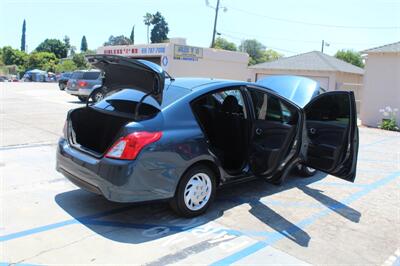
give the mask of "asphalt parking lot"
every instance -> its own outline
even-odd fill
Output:
[[[274,186],[261,180],[230,187],[219,191],[216,201],[205,215],[192,219],[181,219],[171,211],[166,203],[138,204],[119,204],[109,202],[99,196],[80,190],[55,171],[55,157],[56,143],[61,133],[67,110],[81,105],[77,99],[58,90],[57,84],[21,83],[0,83],[1,106],[0,113],[0,133],[1,225],[0,231],[1,251],[0,262],[5,264],[38,265],[65,264],[125,264],[158,265],[172,264],[251,265],[261,264],[300,265],[312,264],[391,265],[399,264],[400,240],[400,133],[360,127],[360,144],[357,179],[354,184],[321,173],[311,178],[303,178],[293,175],[281,186]]]

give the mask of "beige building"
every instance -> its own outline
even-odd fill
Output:
[[[295,75],[307,77],[317,81],[325,89],[329,91],[340,90],[354,90],[356,99],[358,112],[360,110],[363,78],[364,70],[360,68],[331,56],[325,54],[317,51],[314,51],[306,53],[278,59],[274,61],[258,64],[250,67],[252,74],[252,80],[256,81],[262,78],[273,75]]]
[[[366,61],[363,96],[363,104],[361,110],[361,116],[362,124],[375,127],[382,121],[383,115],[379,110],[388,107],[400,109],[400,42],[399,42],[370,49],[362,52],[367,55]],[[397,122],[400,123],[400,113],[397,111]]]
[[[157,63],[173,77],[181,77],[185,76],[196,77],[204,77],[243,80],[250,80],[250,75],[248,69],[248,65],[249,57],[247,53],[237,52],[215,49],[198,47],[186,45],[186,40],[181,38],[171,38],[168,43],[147,44],[139,45],[104,46],[97,49],[97,54],[112,54],[147,60]]]

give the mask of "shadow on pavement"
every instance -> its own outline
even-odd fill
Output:
[[[270,208],[259,200],[270,195],[294,188],[299,189],[326,207],[352,222],[359,222],[361,214],[352,208],[325,195],[319,190],[306,186],[324,178],[325,174],[319,173],[313,177],[307,178],[291,177],[285,180],[284,184],[280,186],[274,186],[262,180],[256,180],[223,188],[219,190],[215,201],[204,215],[190,219],[181,218],[173,213],[166,202],[156,202],[136,204],[125,204],[109,202],[101,196],[90,193],[80,189],[66,192],[56,195],[55,199],[58,205],[77,220],[93,231],[111,240],[128,243],[141,243],[158,239],[197,227],[206,224],[223,216],[226,211],[243,204],[247,204],[251,207],[249,213],[278,233],[282,235],[301,246],[307,247],[311,237],[305,231]],[[256,228],[249,229],[257,232]]]

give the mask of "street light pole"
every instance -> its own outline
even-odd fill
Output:
[[[217,5],[215,11],[215,17],[214,24],[213,33],[211,45],[211,48],[213,48],[215,43],[216,28],[217,24],[218,14],[219,10],[220,0],[217,0]]]

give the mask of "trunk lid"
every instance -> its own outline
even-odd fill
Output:
[[[114,55],[88,55],[86,57],[89,63],[100,70],[104,73],[103,82],[103,86],[107,88],[108,92],[115,90],[125,89],[127,88],[141,91],[152,96],[161,106],[165,79],[165,72],[161,67],[149,61],[133,59]]]

